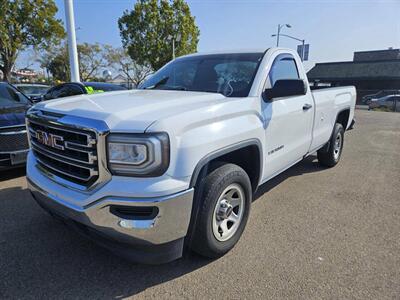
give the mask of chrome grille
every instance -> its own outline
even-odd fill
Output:
[[[0,128],[0,152],[11,152],[30,149],[29,147],[26,130],[25,125],[18,125],[16,126],[4,127]]]
[[[98,164],[97,147],[96,133],[88,130],[79,130],[75,128],[70,128],[63,126],[50,125],[36,120],[28,119],[28,127],[32,151],[41,167],[50,173],[58,176],[64,179],[81,185],[88,186],[95,182],[98,178],[99,174]],[[38,138],[38,132],[56,136],[63,139],[62,149],[56,148],[48,145]]]

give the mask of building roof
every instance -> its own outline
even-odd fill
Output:
[[[108,82],[115,83],[125,83],[127,80],[128,79],[124,76],[120,74],[117,75],[112,79]]]
[[[394,59],[396,60],[376,61],[359,61],[323,63],[317,63],[307,74],[310,81],[321,80],[371,80],[375,79],[382,80],[392,79],[393,80],[400,79],[400,59]]]
[[[400,59],[400,49],[396,49],[390,48],[389,49],[381,50],[364,51],[360,51],[354,52],[353,61],[380,61],[393,60]]]

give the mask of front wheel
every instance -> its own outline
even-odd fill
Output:
[[[327,145],[320,149],[317,153],[318,160],[320,164],[324,166],[331,167],[335,166],[339,161],[341,156],[344,142],[344,128],[340,123],[336,123],[334,129],[333,133],[330,140]]]
[[[245,171],[237,165],[231,164],[224,164],[207,175],[196,192],[198,197],[201,197],[199,211],[196,224],[193,232],[191,249],[203,256],[214,258],[223,255],[233,248],[238,241],[246,225],[250,209],[252,194],[250,179]]]

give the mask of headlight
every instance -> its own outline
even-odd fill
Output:
[[[107,140],[108,160],[108,165],[111,172],[116,175],[141,176],[160,176],[165,172],[169,164],[169,139],[167,133],[156,133],[154,134],[110,134]]]

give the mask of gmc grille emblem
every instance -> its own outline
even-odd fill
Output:
[[[41,144],[60,150],[64,150],[64,138],[61,136],[56,135],[39,130],[37,130],[36,133],[36,138]]]

